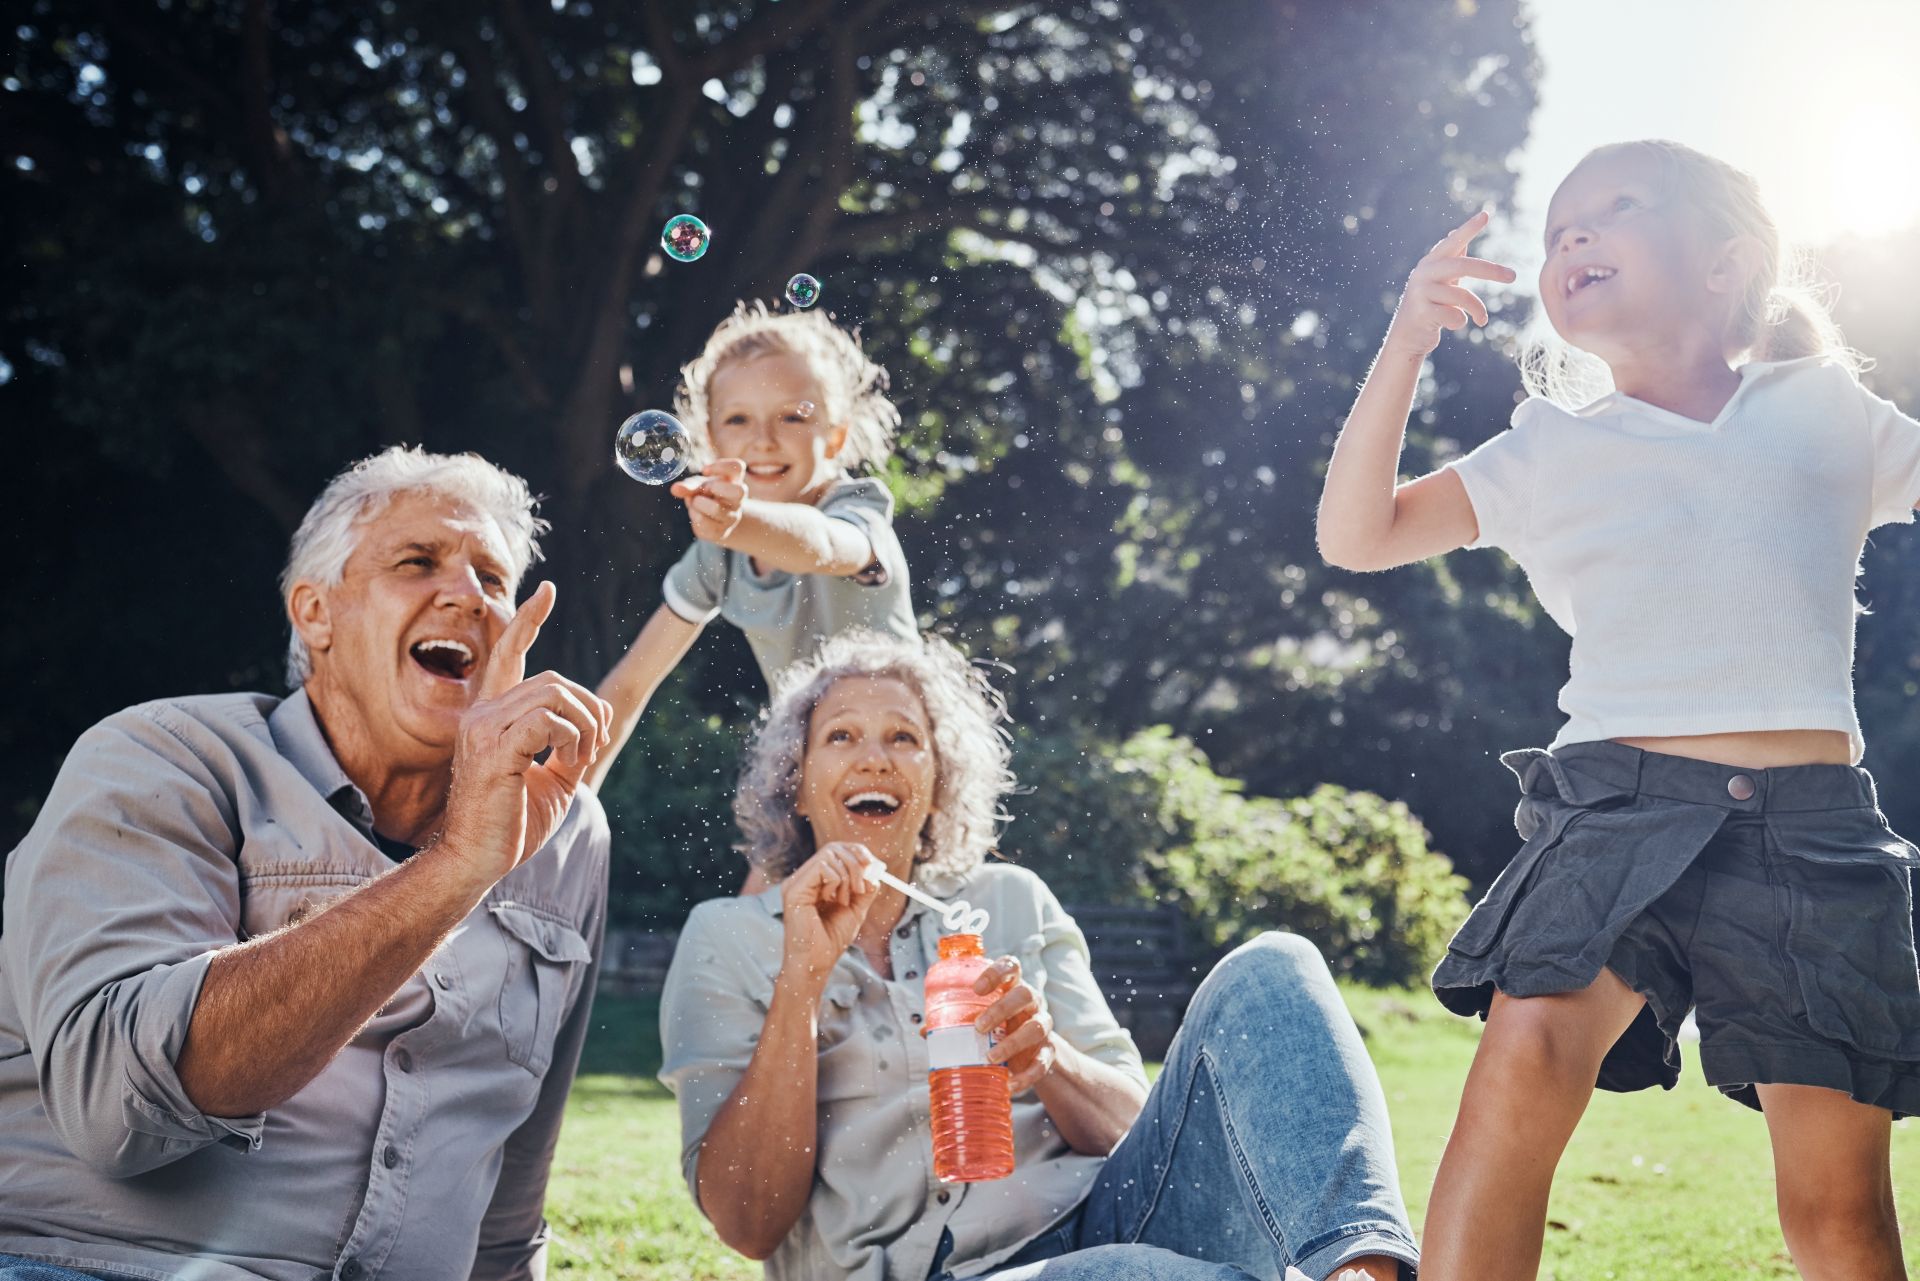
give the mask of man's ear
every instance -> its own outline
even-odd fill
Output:
[[[826,440],[826,457],[835,458],[845,447],[850,435],[849,425],[845,423],[835,424],[831,430]]]
[[[295,583],[287,601],[287,611],[291,625],[304,643],[310,654],[324,652],[330,648],[332,635],[332,620],[325,594],[311,582],[303,580]]]

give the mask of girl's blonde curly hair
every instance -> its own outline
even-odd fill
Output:
[[[915,876],[962,877],[981,864],[992,847],[1003,819],[1002,801],[1014,790],[1005,702],[984,675],[950,643],[930,635],[908,640],[870,631],[852,631],[833,638],[812,660],[791,666],[775,677],[772,701],[746,752],[733,804],[746,858],[772,881],[782,881],[815,852],[811,827],[795,812],[812,715],[831,687],[851,677],[886,677],[900,680],[917,694],[929,718],[936,764],[933,808],[922,835]]]
[[[775,353],[794,354],[806,360],[824,385],[827,403],[822,407],[830,423],[847,425],[848,438],[838,457],[846,471],[886,461],[902,419],[899,411],[886,394],[889,381],[886,370],[868,358],[860,347],[858,331],[843,330],[826,315],[810,311],[777,313],[758,300],[738,303],[731,315],[714,329],[700,354],[683,367],[675,399],[676,413],[692,437],[696,464],[711,461],[714,455],[709,428],[709,390],[712,378],[727,363]]]

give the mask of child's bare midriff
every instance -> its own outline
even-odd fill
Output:
[[[1830,730],[1797,729],[1722,733],[1681,736],[1623,737],[1613,741],[1652,752],[1674,755],[1740,768],[1767,769],[1813,764],[1851,764],[1851,745],[1847,733]]]

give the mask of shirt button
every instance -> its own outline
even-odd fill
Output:
[[[910,937],[911,933],[911,926],[907,925],[901,925],[896,932],[898,937],[904,939]]]
[[[413,1069],[413,1059],[409,1051],[402,1049],[396,1053],[396,1064],[402,1073],[410,1073]]]
[[[911,1022],[917,1025],[922,1022],[922,1014],[915,1012],[910,1015]]]
[[[943,1205],[949,1203],[951,1199],[951,1191],[943,1189],[937,1193],[936,1200]]]
[[[355,1281],[363,1275],[363,1268],[357,1259],[350,1257],[341,1262],[338,1275],[345,1281]]]
[[[1750,776],[1743,774],[1734,774],[1727,782],[1727,791],[1732,798],[1738,801],[1744,801],[1752,798],[1756,790],[1755,782]]]
[[[910,969],[904,972],[904,978],[909,979],[915,979],[919,976],[917,970]]]
[[[382,1161],[386,1168],[391,1169],[397,1166],[400,1160],[400,1155],[395,1146],[388,1144],[382,1154]]]
[[[451,978],[447,973],[442,972],[435,975],[435,982],[443,991],[451,988]]]

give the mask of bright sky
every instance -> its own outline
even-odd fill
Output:
[[[1815,247],[1848,234],[1875,235],[1920,222],[1920,76],[1913,70],[1920,51],[1920,4],[1913,0],[1533,0],[1529,7],[1541,65],[1540,98],[1528,143],[1518,158],[1520,178],[1511,232],[1495,241],[1525,273],[1537,267],[1546,205],[1561,178],[1595,144],[1641,137],[1669,137],[1723,158],[1755,174],[1786,237]]]

